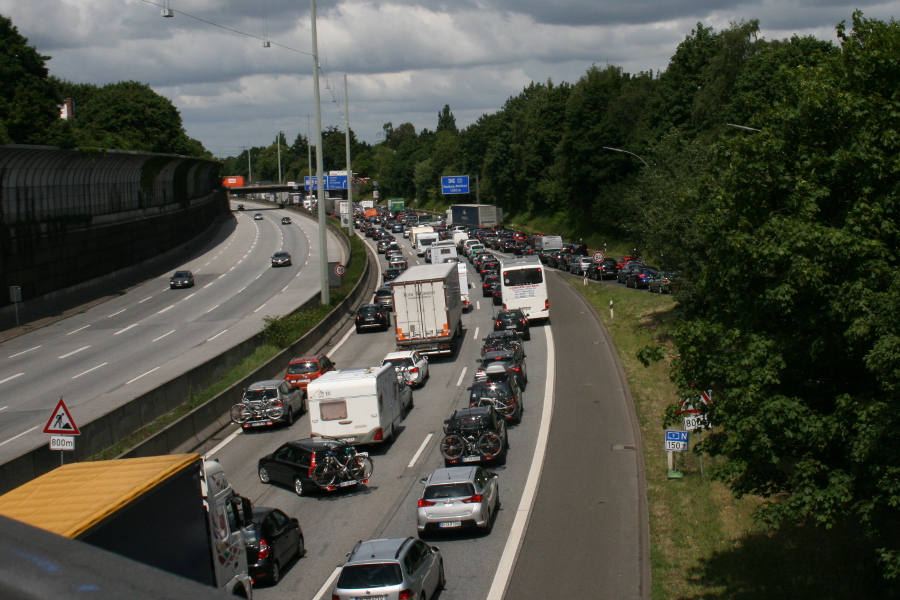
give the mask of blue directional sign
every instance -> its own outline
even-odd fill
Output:
[[[313,176],[304,176],[304,188],[307,190],[317,190],[317,177]]]
[[[689,449],[689,431],[673,430],[665,430],[665,451],[674,451],[687,452]]]
[[[325,190],[343,190],[348,189],[348,177],[345,175],[329,175],[325,177]]]
[[[442,194],[466,194],[470,192],[469,185],[469,175],[462,175],[460,176],[445,176],[441,177]]]

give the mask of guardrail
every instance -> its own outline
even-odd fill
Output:
[[[69,453],[75,461],[84,460],[110,446],[183,403],[193,389],[202,389],[218,381],[227,370],[238,364],[264,341],[264,334],[260,332],[217,356],[81,427],[81,432],[75,452]],[[181,449],[194,447],[230,421],[228,414],[234,399],[249,383],[282,375],[285,363],[285,355],[307,353],[323,335],[348,315],[373,284],[377,275],[367,248],[367,266],[355,289],[324,320],[291,346],[249,376],[121,456],[143,456],[165,454]],[[42,445],[0,466],[0,495],[57,467],[60,460],[58,452],[49,450],[48,445]],[[337,232],[349,255],[349,242],[335,224],[329,222],[328,227]],[[319,298],[315,297],[296,310],[319,305]]]

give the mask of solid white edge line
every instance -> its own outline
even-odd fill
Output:
[[[474,335],[472,339],[474,340],[478,340],[479,338],[479,332],[480,328],[478,327],[476,327],[474,331]]]
[[[36,426],[34,427],[6,440],[2,442],[0,442],[0,446],[4,445],[22,436],[27,434],[36,429],[40,426]]]
[[[24,351],[22,351],[13,355],[12,355],[7,358],[13,358],[29,352],[39,348],[43,345],[39,345]]]
[[[407,468],[412,468],[416,463],[418,459],[433,436],[433,433],[429,433],[425,438],[407,466]]]
[[[327,594],[341,571],[341,567],[336,567],[333,572],[314,597],[313,600],[321,600]]]
[[[467,371],[467,367],[463,367],[461,374],[456,385],[458,387],[461,385]]]
[[[0,384],[1,384],[14,379],[23,375],[24,375],[24,371],[23,373],[19,373],[15,375],[5,378],[7,379],[0,380]]]
[[[235,431],[228,436],[221,442],[204,455],[204,460],[208,460],[212,456],[218,452],[232,441],[239,435],[243,432],[241,428],[237,428]]]
[[[504,596],[514,569],[540,481],[552,418],[555,378],[555,349],[552,334],[548,332],[547,339],[547,373],[553,374],[553,377],[548,377],[545,392],[542,418],[532,462],[520,502],[496,572],[486,600],[502,600]]]
[[[338,350],[347,340],[354,331],[354,329],[350,328],[340,341],[330,350],[332,354]]]
[[[125,385],[126,385],[130,384],[147,375],[159,369],[160,367],[158,366],[126,382]]]
[[[100,368],[108,364],[108,362],[105,362],[97,366],[87,370],[77,375],[72,377],[72,379],[78,378],[84,375]]]

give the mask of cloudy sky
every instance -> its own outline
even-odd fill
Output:
[[[343,126],[343,76],[347,74],[351,126],[360,139],[377,144],[384,123],[413,123],[417,130],[436,127],[438,111],[448,103],[460,128],[497,109],[532,81],[574,82],[592,65],[615,64],[630,72],[664,70],[676,48],[699,22],[719,30],[734,22],[759,18],[763,38],[780,39],[796,34],[834,40],[834,27],[858,8],[866,17],[887,20],[897,15],[900,1],[861,0],[855,4],[842,0],[460,0],[451,2],[420,0],[319,0],[317,7],[323,126]],[[314,120],[309,0],[0,0],[0,10],[41,53],[52,57],[48,64],[51,74],[77,83],[103,84],[125,80],[141,81],[172,100],[181,112],[187,132],[220,158],[239,154],[243,146],[269,145],[281,129],[291,142],[298,133],[307,133],[307,116]],[[160,16],[164,6],[175,11],[173,19]]]

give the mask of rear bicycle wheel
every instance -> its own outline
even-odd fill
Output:
[[[481,435],[478,440],[477,445],[482,455],[486,458],[493,458],[499,455],[503,449],[503,442],[501,437],[494,432],[489,431]]]
[[[321,487],[326,488],[334,484],[337,476],[337,469],[329,462],[316,465],[313,469],[312,476],[314,482]]]
[[[464,439],[458,435],[452,434],[443,437],[441,444],[441,453],[444,458],[449,459],[459,459],[463,454],[466,447],[466,443]]]
[[[368,457],[358,456],[353,458],[348,466],[348,472],[352,479],[358,480],[371,478],[374,466],[373,461]]]
[[[234,423],[241,424],[245,423],[252,417],[252,413],[246,404],[240,403],[232,406],[230,413],[231,418]]]

